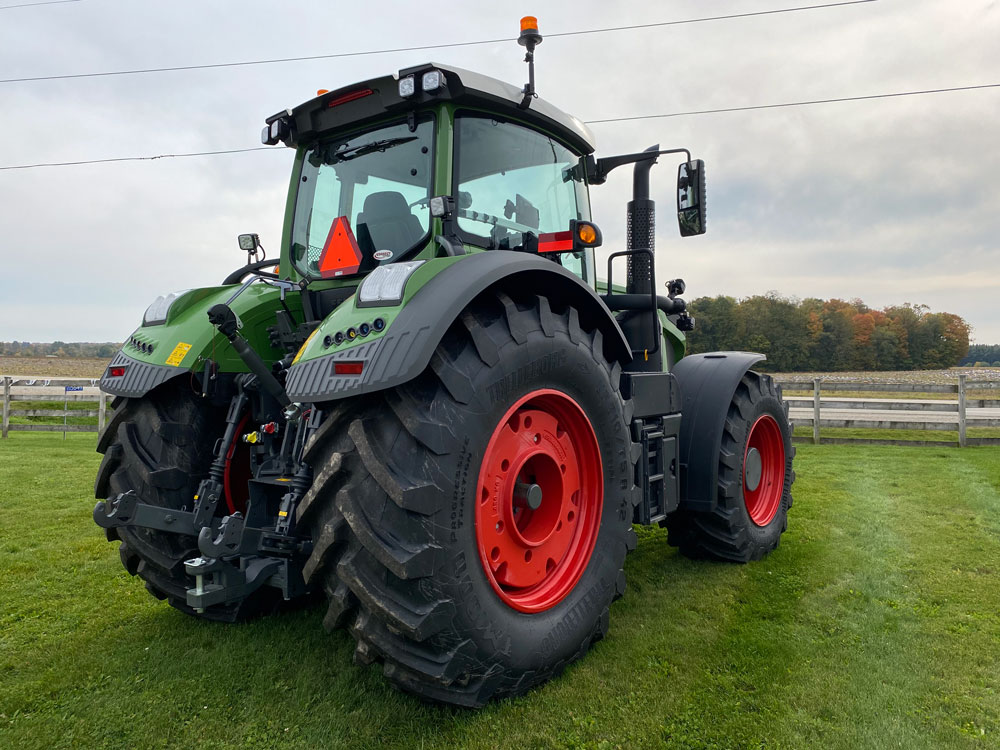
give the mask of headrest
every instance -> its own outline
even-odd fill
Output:
[[[366,218],[370,221],[388,217],[398,217],[410,215],[410,211],[406,200],[401,193],[394,191],[383,191],[370,194],[365,198],[363,210]]]

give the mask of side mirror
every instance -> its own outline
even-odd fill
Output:
[[[678,226],[682,237],[704,234],[706,230],[706,196],[704,162],[699,159],[680,164],[678,169],[677,192]]]

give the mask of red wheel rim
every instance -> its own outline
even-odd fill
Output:
[[[603,506],[603,473],[599,448],[593,427],[581,407],[565,393],[550,389],[539,389],[522,397],[502,416],[487,445],[477,485],[475,527],[480,557],[487,577],[495,591],[506,604],[522,612],[540,612],[553,607],[571,592],[586,568],[597,540]]]
[[[767,526],[779,510],[783,494],[785,474],[785,453],[784,440],[777,421],[771,416],[766,414],[759,417],[752,426],[748,437],[744,456],[742,477],[744,500],[750,518],[756,526]]]

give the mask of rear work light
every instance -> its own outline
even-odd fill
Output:
[[[443,82],[443,76],[440,70],[432,70],[423,74],[421,84],[422,90],[429,92],[434,91],[441,87]]]
[[[126,366],[115,366],[109,368],[109,377],[123,377],[126,371]]]
[[[346,361],[344,362],[337,362],[334,366],[334,373],[337,375],[358,375],[362,374],[364,363],[363,361]]]

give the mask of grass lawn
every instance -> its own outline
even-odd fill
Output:
[[[13,434],[0,448],[0,748],[192,747],[227,748],[339,747],[472,748],[1000,748],[1000,449],[799,446],[795,502],[781,547],[766,560],[745,566],[686,561],[668,546],[661,530],[644,530],[626,566],[629,591],[613,608],[610,636],[559,679],[525,696],[472,712],[427,706],[386,686],[378,668],[352,665],[353,641],[347,633],[324,634],[318,607],[241,626],[204,625],[156,601],[120,567],[115,548],[90,520],[95,435]]]

